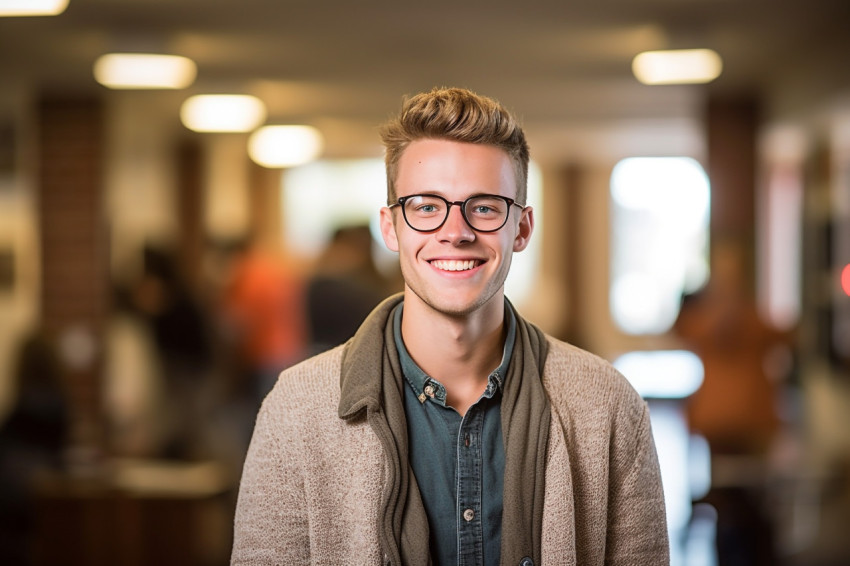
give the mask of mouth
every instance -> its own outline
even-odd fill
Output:
[[[482,262],[479,260],[433,260],[428,262],[434,267],[439,270],[457,272],[470,270],[479,266]]]

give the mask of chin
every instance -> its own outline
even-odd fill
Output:
[[[484,295],[480,294],[473,296],[461,297],[458,292],[454,294],[449,290],[442,296],[439,297],[418,295],[416,296],[432,309],[446,316],[459,318],[467,316],[481,309],[491,301],[496,293],[491,293]]]
[[[465,303],[467,304],[431,305],[430,306],[435,310],[444,315],[455,318],[460,318],[465,317],[476,311],[480,305]]]

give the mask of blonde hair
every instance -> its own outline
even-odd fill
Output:
[[[380,130],[381,138],[386,149],[385,156],[388,204],[392,204],[397,197],[395,185],[399,161],[404,151],[411,142],[422,139],[439,139],[494,146],[505,151],[513,164],[517,181],[517,203],[525,205],[529,157],[529,150],[524,133],[512,115],[497,101],[462,88],[436,88],[428,92],[418,94],[404,100],[401,111],[397,117],[386,124]]]

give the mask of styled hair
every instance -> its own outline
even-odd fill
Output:
[[[395,185],[398,172],[398,165],[403,152],[411,142],[423,139],[439,139],[493,146],[505,151],[513,164],[517,183],[517,203],[524,205],[526,200],[529,150],[524,133],[514,117],[497,101],[462,88],[435,88],[429,92],[418,94],[404,100],[399,115],[381,128],[380,133],[385,149],[388,204],[392,204],[398,196]]]

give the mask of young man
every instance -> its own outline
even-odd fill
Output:
[[[405,291],[379,304],[349,342],[283,372],[260,412],[240,485],[232,564],[552,565],[663,565],[669,563],[664,501],[647,406],[621,376],[603,360],[548,336],[522,318],[503,295],[513,253],[526,248],[534,228],[533,210],[525,204],[529,152],[522,129],[497,102],[462,89],[439,89],[407,99],[398,118],[384,127],[389,205],[380,211],[384,243],[399,255]]]

